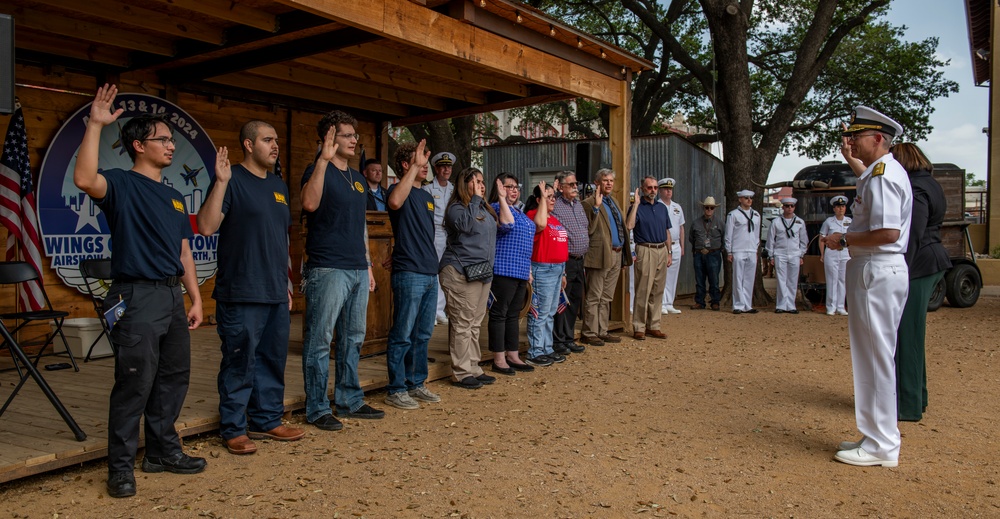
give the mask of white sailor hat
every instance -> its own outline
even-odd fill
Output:
[[[449,152],[440,152],[432,156],[431,163],[434,167],[448,165],[452,165],[456,160],[455,155]]]
[[[675,184],[675,180],[672,178],[663,178],[658,181],[658,188],[673,188]]]
[[[848,197],[841,195],[839,195],[832,198],[830,202],[831,206],[835,206],[840,205],[846,206],[848,202]]]
[[[899,123],[885,115],[869,107],[859,105],[853,110],[849,126],[842,134],[848,136],[854,133],[866,130],[874,130],[885,133],[893,137],[895,137],[903,133],[903,128]]]
[[[797,199],[793,197],[786,197],[779,200],[783,204],[797,205]]]
[[[741,190],[736,193],[737,197],[745,197],[752,198],[756,195],[753,191],[749,190]]]

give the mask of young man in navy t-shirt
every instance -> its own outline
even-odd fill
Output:
[[[437,255],[434,240],[434,197],[420,188],[427,175],[429,152],[424,150],[426,142],[422,140],[419,144],[403,143],[397,149],[394,164],[396,172],[405,172],[399,183],[390,187],[387,203],[394,239],[391,280],[393,296],[393,324],[388,336],[387,361],[389,379],[386,403],[401,409],[418,409],[419,405],[416,400],[427,402],[439,402],[441,398],[423,386],[428,374],[427,359],[428,343],[434,327],[438,280],[437,275]]]
[[[278,158],[278,139],[275,129],[266,122],[255,120],[245,124],[239,133],[245,161],[231,168],[226,147],[220,148],[217,155],[214,178],[205,202],[198,214],[198,231],[207,237],[218,231],[218,270],[213,297],[216,301],[217,330],[221,340],[222,359],[218,378],[220,423],[220,434],[229,452],[238,455],[257,452],[253,439],[298,440],[304,436],[304,430],[283,425],[281,419],[284,412],[284,375],[288,349],[290,294],[288,287],[288,229],[291,222],[287,186],[273,171]]]
[[[361,348],[366,333],[368,296],[375,286],[368,246],[366,217],[367,194],[365,177],[347,164],[357,146],[356,118],[336,109],[323,117],[317,127],[322,144],[317,160],[305,170],[302,181],[302,206],[307,218],[305,289],[306,305],[303,345],[303,366],[307,420],[322,430],[339,430],[343,425],[333,416],[328,395],[330,344],[336,327],[335,402],[337,416],[350,418],[381,419],[385,413],[366,404],[357,371]]]
[[[165,117],[146,115],[134,117],[121,127],[121,142],[134,164],[130,171],[115,169],[99,172],[100,135],[103,127],[115,122],[124,110],[111,111],[118,88],[105,84],[95,95],[74,170],[74,184],[94,200],[106,216],[115,248],[112,257],[112,285],[106,297],[106,308],[123,300],[127,307],[109,336],[115,347],[115,383],[111,391],[108,430],[108,493],[113,497],[135,496],[134,464],[138,446],[140,417],[145,417],[145,453],[142,471],[191,474],[203,471],[207,461],[184,454],[174,424],[180,413],[188,387],[190,371],[190,330],[198,327],[202,320],[202,304],[189,242],[192,233],[189,218],[181,193],[162,183],[162,170],[171,165],[175,143]],[[191,309],[185,314],[183,297],[178,281],[183,284],[192,302]]]

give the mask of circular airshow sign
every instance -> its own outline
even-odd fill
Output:
[[[65,284],[87,293],[78,265],[84,260],[111,257],[112,245],[106,219],[92,199],[74,185],[73,171],[92,103],[87,103],[66,120],[51,143],[43,161],[37,184],[37,200],[38,218],[44,251],[51,261],[51,267]],[[184,197],[191,223],[193,236],[190,242],[199,284],[215,274],[217,263],[216,256],[217,236],[205,237],[197,233],[196,218],[214,174],[216,149],[202,127],[188,114],[176,105],[155,96],[124,93],[116,96],[114,109],[121,108],[125,110],[116,122],[105,127],[101,133],[99,159],[99,170],[119,168],[127,170],[133,166],[120,137],[121,128],[130,118],[144,114],[163,114],[171,128],[176,144],[172,165],[162,170],[162,182],[178,190]]]

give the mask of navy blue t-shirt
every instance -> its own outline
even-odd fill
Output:
[[[669,217],[669,208],[664,204],[655,201],[648,203],[644,198],[640,200],[637,212],[635,227],[633,230],[633,236],[636,243],[664,243],[667,238],[667,230],[671,228],[671,223]]]
[[[235,165],[223,199],[222,212],[225,216],[219,228],[218,255],[218,273],[212,297],[218,301],[276,304],[287,302],[288,260],[288,229],[291,221],[287,187],[279,177],[269,173],[263,178],[258,177],[241,165]],[[208,194],[216,187],[214,178]]]
[[[111,231],[112,257],[111,273],[114,279],[129,279],[161,280],[171,276],[180,276],[185,272],[180,259],[182,240],[193,238],[191,219],[182,195],[175,189],[136,172],[119,169],[111,169],[100,172],[107,180],[107,190],[104,199],[94,201],[104,213]]]
[[[323,194],[318,208],[313,212],[306,212],[308,232],[306,240],[307,266],[310,268],[367,269],[365,234],[366,230],[366,222],[365,215],[368,196],[364,177],[356,170],[349,167],[347,171],[339,170],[329,162],[325,174]],[[313,175],[314,163],[306,168],[302,180],[303,187]]]
[[[388,207],[389,218],[393,229],[394,243],[392,254],[392,272],[411,272],[428,275],[436,275],[438,271],[438,259],[434,241],[434,199],[430,193],[418,188],[413,188],[398,211]],[[388,189],[386,201],[397,185],[393,185]]]

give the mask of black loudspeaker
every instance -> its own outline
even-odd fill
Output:
[[[600,169],[601,151],[599,143],[585,142],[576,144],[576,156],[575,171],[578,183],[582,184],[588,184],[594,181],[597,170]]]
[[[14,78],[14,20],[10,15],[0,14],[0,114],[11,114],[15,111]]]

